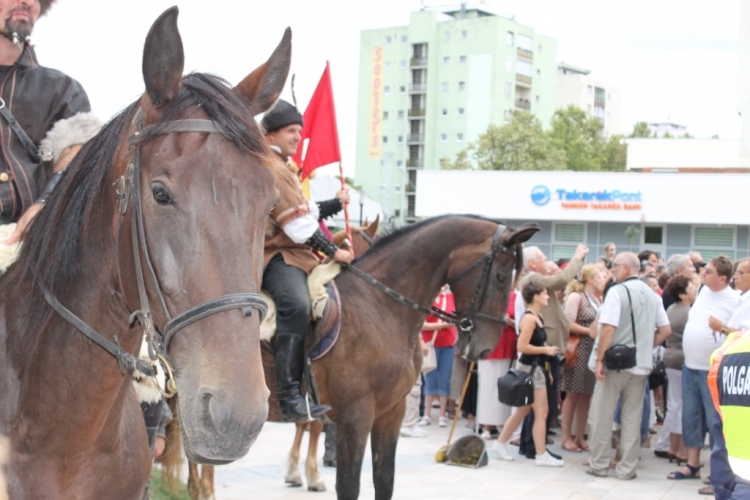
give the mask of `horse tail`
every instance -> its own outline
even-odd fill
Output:
[[[165,448],[162,457],[163,474],[170,489],[177,495],[181,487],[180,474],[183,464],[183,457],[180,426],[178,412],[177,395],[167,400],[174,417],[168,422],[165,429],[166,437]]]

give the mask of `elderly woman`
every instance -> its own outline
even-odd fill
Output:
[[[673,333],[667,338],[664,359],[668,383],[668,392],[667,413],[663,424],[664,430],[670,432],[670,444],[668,455],[670,461],[675,460],[680,464],[687,461],[687,452],[683,444],[682,433],[682,367],[684,363],[684,355],[682,345],[683,333],[690,309],[697,295],[697,289],[691,279],[684,275],[675,275],[667,282],[664,293],[669,295],[676,301],[668,308],[667,313]]]
[[[594,340],[591,334],[591,326],[595,319],[600,305],[607,278],[606,270],[600,264],[590,264],[583,267],[581,281],[575,280],[567,286],[565,300],[565,313],[570,323],[570,336],[569,345],[578,344],[571,353],[566,353],[566,362],[562,378],[562,389],[567,393],[562,408],[562,426],[563,432],[562,449],[573,452],[580,452],[589,448],[584,438],[586,424],[588,419],[589,405],[596,381],[594,373],[589,370],[587,364],[592,351]],[[576,434],[572,435],[572,426],[574,415],[576,422]]]

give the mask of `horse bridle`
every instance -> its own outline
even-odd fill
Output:
[[[354,266],[350,265],[345,267],[369,284],[380,290],[395,300],[411,308],[455,325],[463,332],[471,333],[474,328],[474,323],[476,318],[486,319],[503,325],[507,323],[504,318],[494,316],[480,312],[482,307],[491,275],[495,255],[499,252],[512,256],[516,261],[519,257],[514,247],[510,248],[499,241],[507,226],[500,224],[494,234],[490,250],[457,276],[449,280],[448,284],[451,285],[464,277],[480,264],[484,263],[482,274],[475,287],[469,307],[467,311],[457,311],[453,313],[448,312],[434,306],[426,307],[408,298],[370,276]],[[510,277],[506,273],[498,272],[497,277],[504,284]]]
[[[119,214],[115,246],[115,256],[118,278],[122,284],[119,274],[119,241],[122,221],[132,201],[132,228],[133,254],[141,308],[131,314],[129,321],[131,328],[137,318],[147,341],[150,360],[162,362],[168,373],[167,391],[164,397],[170,397],[176,393],[176,385],[172,377],[172,370],[167,353],[170,340],[179,331],[200,320],[218,313],[234,309],[241,309],[244,317],[251,316],[254,308],[260,313],[259,324],[263,322],[268,307],[264,299],[257,293],[233,293],[209,300],[193,307],[173,318],[168,311],[148,250],[143,219],[140,185],[140,145],[143,137],[148,139],[163,134],[185,132],[224,133],[215,121],[203,119],[193,119],[177,120],[151,126],[141,129],[140,112],[137,117],[139,122],[137,131],[128,138],[128,145],[135,147],[133,161],[127,166],[124,175],[116,182]],[[148,376],[156,376],[156,369],[153,364],[134,356],[120,347],[117,337],[110,341],[94,330],[60,303],[51,291],[40,283],[46,300],[59,314],[95,343],[114,356],[117,360],[121,373],[131,373],[136,369]],[[163,331],[159,332],[154,323],[146,289],[141,258],[145,261],[146,268],[153,283],[166,321]]]

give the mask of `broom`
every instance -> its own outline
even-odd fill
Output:
[[[446,445],[443,446],[436,452],[435,457],[436,462],[441,463],[447,461],[447,455],[456,425],[461,412],[461,408],[470,380],[471,374],[475,366],[475,362],[472,362],[469,367],[460,397],[454,416],[448,439]]]

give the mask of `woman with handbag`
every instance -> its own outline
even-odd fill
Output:
[[[439,427],[445,427],[449,424],[446,415],[447,400],[450,394],[450,386],[453,363],[454,351],[453,345],[457,338],[457,332],[455,326],[428,315],[423,326],[422,339],[428,346],[434,348],[437,367],[425,374],[425,383],[424,390],[425,398],[424,415],[418,424],[423,426],[431,424],[431,413],[433,400],[439,397],[440,411],[438,421]],[[448,285],[444,285],[434,302],[435,306],[449,313],[455,311],[454,299]]]
[[[572,281],[566,289],[565,304],[565,312],[570,324],[570,336],[566,347],[565,362],[562,378],[562,389],[566,394],[562,409],[562,422],[563,438],[561,447],[567,451],[574,452],[589,451],[584,435],[588,417],[590,401],[596,381],[594,373],[589,370],[587,365],[594,343],[591,333],[591,326],[595,319],[602,300],[603,291],[607,281],[606,270],[600,264],[590,264],[583,267],[581,280]],[[572,435],[572,427],[574,416],[576,421],[576,433]]]
[[[548,346],[546,342],[547,338],[540,312],[548,303],[549,296],[545,286],[532,279],[522,289],[521,295],[528,308],[520,319],[517,349],[522,353],[518,361],[518,370],[531,374],[533,385],[533,402],[519,408],[506,422],[497,440],[490,449],[491,453],[503,460],[515,460],[510,452],[508,442],[514,432],[533,407],[535,418],[532,432],[536,453],[535,464],[539,466],[560,467],[564,465],[563,460],[552,457],[546,449],[546,419],[548,411],[545,367],[549,367],[549,357],[558,355],[558,347]]]

